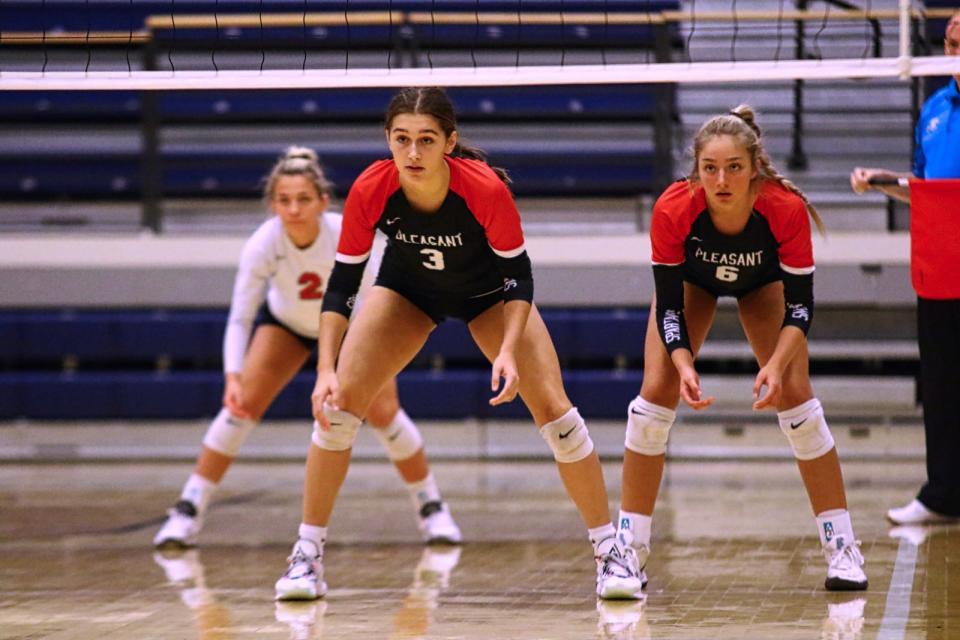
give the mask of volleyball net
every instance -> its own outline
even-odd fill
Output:
[[[924,45],[926,24],[946,20],[955,7],[915,7],[907,0],[853,4],[845,1],[819,2],[723,2],[651,0],[302,0],[198,0],[23,0],[0,7],[0,90],[43,90],[270,89],[423,86],[508,86],[698,82],[752,82],[772,80],[931,76],[960,73],[960,61],[939,55],[940,47]]]

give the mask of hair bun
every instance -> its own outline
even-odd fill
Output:
[[[286,150],[284,158],[287,160],[302,159],[310,161],[315,161],[319,159],[315,151],[307,147],[291,146]]]

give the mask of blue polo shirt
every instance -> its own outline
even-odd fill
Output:
[[[960,93],[955,79],[951,79],[948,85],[933,94],[924,105],[921,111],[916,130],[916,149],[913,166],[913,174],[918,177],[929,179],[943,179],[960,178]]]

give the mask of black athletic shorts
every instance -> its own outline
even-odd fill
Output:
[[[768,275],[759,281],[754,282],[747,288],[731,289],[726,287],[721,288],[711,283],[701,282],[699,278],[691,277],[684,272],[684,282],[688,282],[702,289],[715,298],[727,296],[733,297],[739,300],[745,296],[773,282],[781,281],[782,277],[777,273]]]
[[[284,324],[275,317],[269,309],[266,302],[259,309],[255,322],[255,327],[262,325],[269,325],[276,326],[286,331],[299,340],[306,349],[311,352],[317,347],[317,339],[300,334]]]
[[[482,294],[466,297],[438,296],[418,291],[405,285],[396,277],[386,273],[382,268],[376,280],[375,284],[389,289],[401,295],[428,316],[435,324],[439,324],[448,318],[458,318],[467,324],[494,305],[504,300],[503,287]]]

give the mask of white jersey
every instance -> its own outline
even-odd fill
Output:
[[[272,215],[252,234],[243,247],[234,286],[229,316],[224,337],[223,360],[225,373],[241,372],[256,315],[264,300],[275,318],[285,326],[299,335],[315,339],[318,335],[322,299],[333,267],[340,235],[342,215],[333,213],[324,213],[320,219],[320,233],[312,245],[302,249],[297,247],[286,234],[280,218]],[[369,288],[375,276],[382,254],[382,242],[379,250],[371,254],[370,264],[366,270],[361,295]]]

